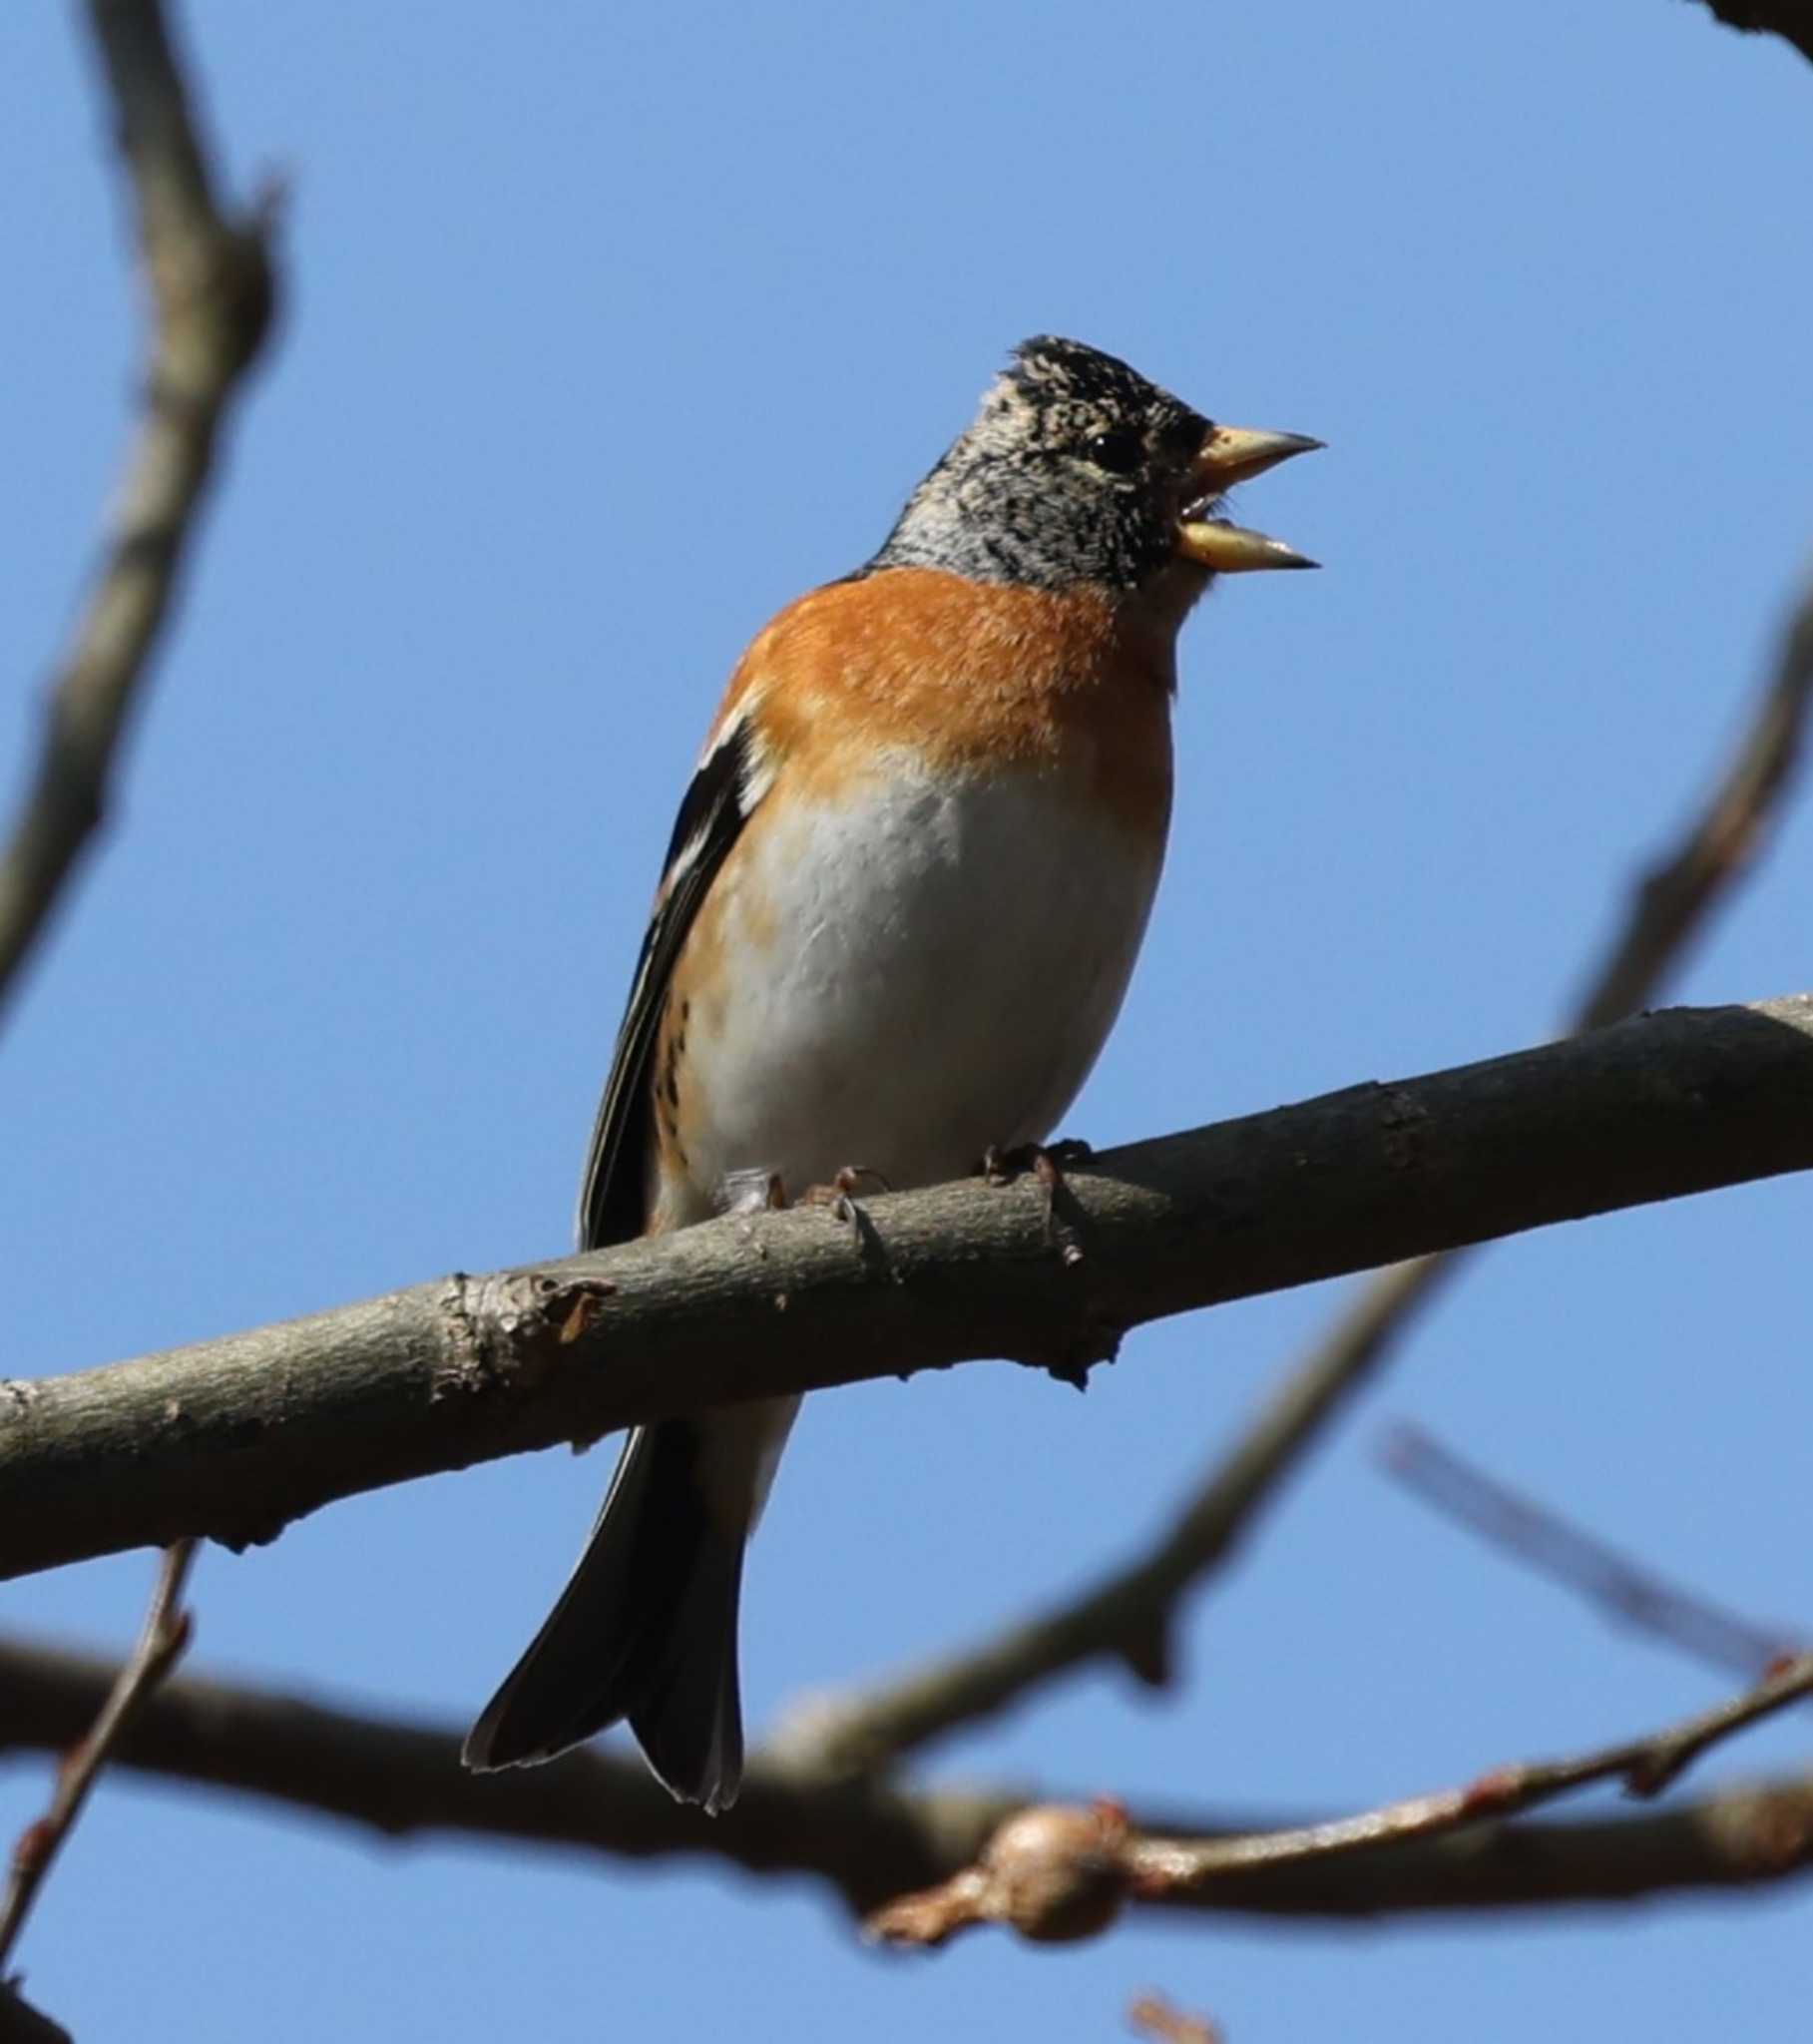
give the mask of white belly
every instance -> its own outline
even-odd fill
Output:
[[[1151,904],[1161,845],[1138,843],[1077,802],[1055,778],[1026,775],[938,784],[895,771],[839,802],[755,817],[749,854],[721,904],[727,957],[739,963],[688,1019],[686,1154],[691,1185],[720,1204],[755,1174],[778,1173],[789,1199],[848,1165],[874,1171],[899,1188],[967,1174],[990,1144],[1009,1147],[1049,1136],[1082,1085],[1118,1013]]]

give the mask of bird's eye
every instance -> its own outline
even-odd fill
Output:
[[[1111,474],[1128,475],[1138,466],[1143,456],[1143,444],[1139,435],[1131,429],[1121,428],[1093,435],[1084,445],[1085,457],[1095,466]]]

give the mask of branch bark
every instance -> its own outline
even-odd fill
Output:
[[[43,741],[31,786],[0,865],[0,1006],[45,927],[81,851],[104,818],[115,757],[131,708],[174,603],[227,413],[269,330],[275,288],[268,251],[269,204],[234,218],[219,207],[188,93],[157,0],[90,0],[89,19],[99,49],[136,207],[139,257],[149,286],[153,316],[143,403],[103,561],[50,687]]]
[[[57,1379],[0,1383],[0,1575],[193,1536],[246,1545],[327,1502],[391,1483],[671,1415],[989,1356],[1013,1356],[1076,1380],[1132,1326],[1166,1315],[1544,1225],[1813,1167],[1813,995],[1745,1007],[1668,1011],[1580,1039],[1391,1085],[1361,1085],[1307,1103],[1109,1153],[1066,1182],[1082,1261],[1060,1257],[1041,1190],[970,1182],[877,1200],[855,1234],[820,1210],[724,1220],[672,1236],[478,1279],[463,1275],[276,1326]]]
[[[114,1756],[115,1767],[254,1797],[393,1839],[455,1835],[620,1860],[700,1857],[760,1875],[806,1874],[822,1881],[858,1916],[966,1868],[1030,1798],[1005,1791],[886,1788],[800,1772],[755,1755],[737,1806],[709,1824],[674,1802],[637,1762],[594,1748],[542,1768],[476,1777],[455,1765],[463,1727],[369,1719],[292,1696],[180,1675],[150,1697]],[[1205,1887],[1169,1886],[1151,1905],[1186,1911],[1336,1920],[1608,1902],[1785,1880],[1813,1866],[1813,1776],[1726,1788],[1661,1812],[1578,1822],[1508,1822],[1351,1853],[1234,1870]],[[116,1673],[103,1659],[0,1641],[0,1752],[62,1752],[96,1716]],[[1140,1838],[1246,1837],[1273,1827],[1185,1809],[1150,1809],[1128,1820]]]

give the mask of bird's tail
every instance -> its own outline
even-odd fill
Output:
[[[626,1718],[657,1776],[676,1796],[715,1813],[733,1802],[741,1780],[742,1748],[737,1669],[737,1616],[744,1546],[758,1495],[743,1503],[722,1484],[724,1447],[709,1430],[724,1423],[673,1420],[635,1430],[627,1444],[586,1550],[548,1620],[473,1728],[462,1753],[468,1769],[489,1771],[548,1760]]]

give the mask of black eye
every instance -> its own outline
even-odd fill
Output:
[[[1132,429],[1120,428],[1094,435],[1085,443],[1084,454],[1093,465],[1111,474],[1124,475],[1132,473],[1140,463],[1145,453],[1140,435]]]

